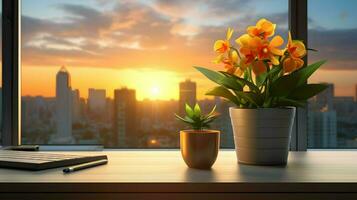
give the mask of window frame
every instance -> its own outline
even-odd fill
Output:
[[[20,99],[21,85],[19,81],[20,80],[19,60],[21,57],[19,51],[19,44],[20,39],[19,32],[20,27],[19,26],[21,18],[19,16],[19,8],[20,10],[19,0],[2,0],[2,7],[3,8],[2,15],[2,56],[3,70],[2,75],[3,85],[2,106],[3,110],[2,115],[3,124],[2,131],[2,146],[19,145],[21,144],[20,118],[21,104]]]
[[[2,0],[3,9],[2,16],[3,21],[2,26],[2,35],[3,47],[2,45],[3,71],[2,75],[3,81],[3,114],[2,112],[3,126],[2,136],[3,146],[17,145],[21,145],[21,71],[20,67],[21,59],[21,0]],[[293,37],[297,39],[302,40],[307,44],[307,0],[289,0],[288,4],[289,28]],[[305,108],[298,108],[295,119],[292,136],[290,150],[295,151],[305,151],[307,148],[307,112]],[[307,58],[305,58],[305,63],[307,63]]]

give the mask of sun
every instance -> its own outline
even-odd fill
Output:
[[[151,96],[155,98],[159,96],[158,95],[160,94],[160,88],[156,86],[153,86],[151,89]]]

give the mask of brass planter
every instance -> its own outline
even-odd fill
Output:
[[[181,153],[183,158],[185,162],[190,168],[207,169],[211,168],[216,160],[218,154],[220,142],[220,131],[212,130],[184,130],[180,132],[180,143]]]

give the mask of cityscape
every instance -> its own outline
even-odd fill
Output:
[[[179,130],[187,128],[175,119],[174,113],[184,114],[184,107],[186,102],[191,105],[198,103],[202,106],[204,112],[208,112],[215,104],[221,117],[213,123],[213,128],[223,131],[221,147],[234,148],[233,138],[228,111],[230,104],[218,98],[198,100],[196,98],[196,83],[188,79],[179,84],[179,100],[155,100],[145,99],[137,102],[135,89],[124,88],[114,89],[114,99],[108,98],[106,89],[100,89],[88,88],[88,99],[81,98],[80,93],[78,89],[72,89],[70,73],[63,66],[58,72],[56,76],[56,97],[28,96],[22,96],[22,142],[25,144],[99,144],[107,147],[130,148],[173,148],[179,146]]]
[[[56,75],[56,97],[28,96],[22,96],[22,143],[27,144],[78,144],[91,145],[95,144],[115,148],[175,148],[179,146],[179,130],[187,128],[177,121],[174,117],[174,113],[184,114],[184,106],[186,102],[191,105],[196,103],[200,104],[204,112],[208,112],[215,104],[220,117],[213,123],[212,128],[221,130],[221,148],[234,148],[233,135],[228,110],[231,104],[219,98],[197,100],[197,83],[188,79],[178,83],[179,100],[153,100],[149,99],[137,100],[135,89],[122,87],[114,90],[114,98],[109,98],[106,89],[88,88],[88,99],[80,97],[80,90],[71,87],[71,75],[63,66]],[[310,100],[308,104],[308,148],[353,148],[357,147],[357,97],[357,84],[355,96],[334,96],[334,84],[329,84],[328,89]]]

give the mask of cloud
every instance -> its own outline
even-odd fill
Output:
[[[322,59],[326,59],[328,60],[327,64],[322,69],[341,70],[341,69],[348,70],[357,70],[357,59],[356,61],[357,53],[356,45],[357,43],[357,29],[324,30],[316,29],[310,29],[308,37],[309,47],[320,51],[316,52],[309,52],[309,60],[316,61]]]
[[[158,0],[138,1],[129,0],[125,1],[118,1],[109,8],[103,9],[90,7],[85,5],[69,4],[60,4],[55,7],[65,14],[55,21],[47,19],[40,19],[28,16],[22,16],[23,32],[23,65],[50,66],[69,65],[79,67],[125,68],[140,67],[154,67],[185,72],[194,64],[211,65],[211,60],[214,56],[212,49],[213,40],[225,37],[225,29],[229,26],[234,27],[237,32],[235,36],[244,32],[248,25],[254,23],[258,20],[253,4],[249,1],[237,0],[218,1],[210,0],[193,1],[183,0],[162,1]],[[284,31],[287,20],[287,13],[272,13],[265,16],[283,26]],[[108,4],[107,0],[98,0],[98,3]]]

